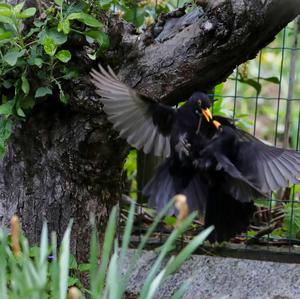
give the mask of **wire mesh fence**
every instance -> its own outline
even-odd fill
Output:
[[[210,96],[217,100],[212,107],[213,114],[222,115],[234,119],[235,125],[272,145],[285,148],[299,149],[300,122],[300,74],[297,64],[300,49],[298,45],[299,35],[299,20],[295,20],[282,30],[270,44],[259,52],[256,58],[237,67],[227,81],[215,87],[214,93]],[[261,245],[260,250],[267,250],[271,252],[287,252],[295,255],[300,254],[298,247],[300,243],[300,186],[292,186],[272,194],[271,198],[256,200],[256,211],[249,230],[245,233],[232,239],[231,243],[239,243],[239,248],[250,249],[250,245],[257,244]],[[136,228],[137,242],[146,225],[152,220],[153,211],[147,208],[147,202],[141,193],[142,188],[152,176],[155,168],[162,160],[149,155],[145,155],[132,150],[129,155],[126,167],[128,178],[128,197],[138,202]],[[134,12],[130,15],[123,7],[113,6],[114,11],[126,17],[136,25],[141,28],[155,19],[160,13],[174,9],[185,4],[179,0],[167,2],[158,0],[154,1],[149,1],[129,3]],[[153,238],[153,244],[160,244],[174,222],[173,217],[166,217],[161,229]],[[200,217],[186,237],[180,240],[179,244],[182,244],[201,229],[203,222]]]

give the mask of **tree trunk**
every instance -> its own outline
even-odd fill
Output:
[[[0,165],[0,223],[5,226],[13,214],[17,213],[21,217],[23,228],[31,243],[38,243],[43,221],[47,219],[50,229],[58,232],[60,238],[70,219],[74,218],[72,241],[72,250],[81,261],[87,257],[89,234],[89,215],[94,212],[101,233],[106,222],[110,209],[118,202],[122,188],[122,167],[128,148],[125,142],[117,138],[117,134],[113,132],[102,111],[101,104],[88,80],[88,73],[91,67],[90,60],[85,59],[86,54],[82,49],[77,52],[78,63],[82,76],[79,82],[71,82],[69,88],[71,96],[70,103],[66,108],[52,99],[36,107],[26,122],[16,124],[6,155]],[[160,17],[157,23],[139,36],[132,26],[117,18],[109,16],[105,17],[112,47],[101,58],[118,70],[120,78],[139,91],[158,99],[173,104],[187,97],[195,89],[207,89],[224,80],[231,73],[235,66],[255,56],[258,51],[274,38],[279,31],[300,12],[300,0],[213,0],[201,1],[201,5],[188,15],[182,10]],[[48,1],[41,1],[44,5]]]

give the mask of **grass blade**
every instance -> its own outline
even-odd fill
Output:
[[[62,242],[60,251],[59,266],[59,298],[61,299],[65,299],[66,297],[68,285],[69,267],[70,246],[70,237],[72,224],[73,220],[72,222],[71,220],[65,232]]]

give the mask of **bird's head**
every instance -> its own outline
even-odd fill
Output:
[[[205,93],[198,91],[196,93],[195,91],[189,99],[189,102],[194,103],[192,104],[196,105],[196,110],[199,114],[204,116],[207,121],[208,122],[212,122],[215,127],[219,129],[220,123],[216,122],[218,121],[213,120],[213,117],[209,109],[210,109],[211,105],[211,101],[206,93]]]

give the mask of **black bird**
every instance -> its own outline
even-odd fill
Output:
[[[246,230],[254,210],[253,199],[260,197],[267,197],[270,192],[294,183],[298,183],[300,179],[300,153],[292,150],[279,149],[265,144],[249,134],[235,127],[229,119],[219,116],[212,116],[209,110],[211,103],[206,94],[202,92],[195,92],[185,104],[177,109],[158,103],[152,99],[139,94],[121,82],[109,66],[107,71],[100,66],[100,72],[93,70],[90,75],[104,106],[104,110],[114,127],[129,144],[147,153],[152,152],[158,156],[163,156],[167,158],[158,169],[155,175],[142,191],[148,196],[150,206],[161,210],[175,194],[181,193],[187,196],[190,211],[196,210],[205,215],[205,226],[215,225],[215,230],[210,240],[220,242],[228,239],[236,234]]]

